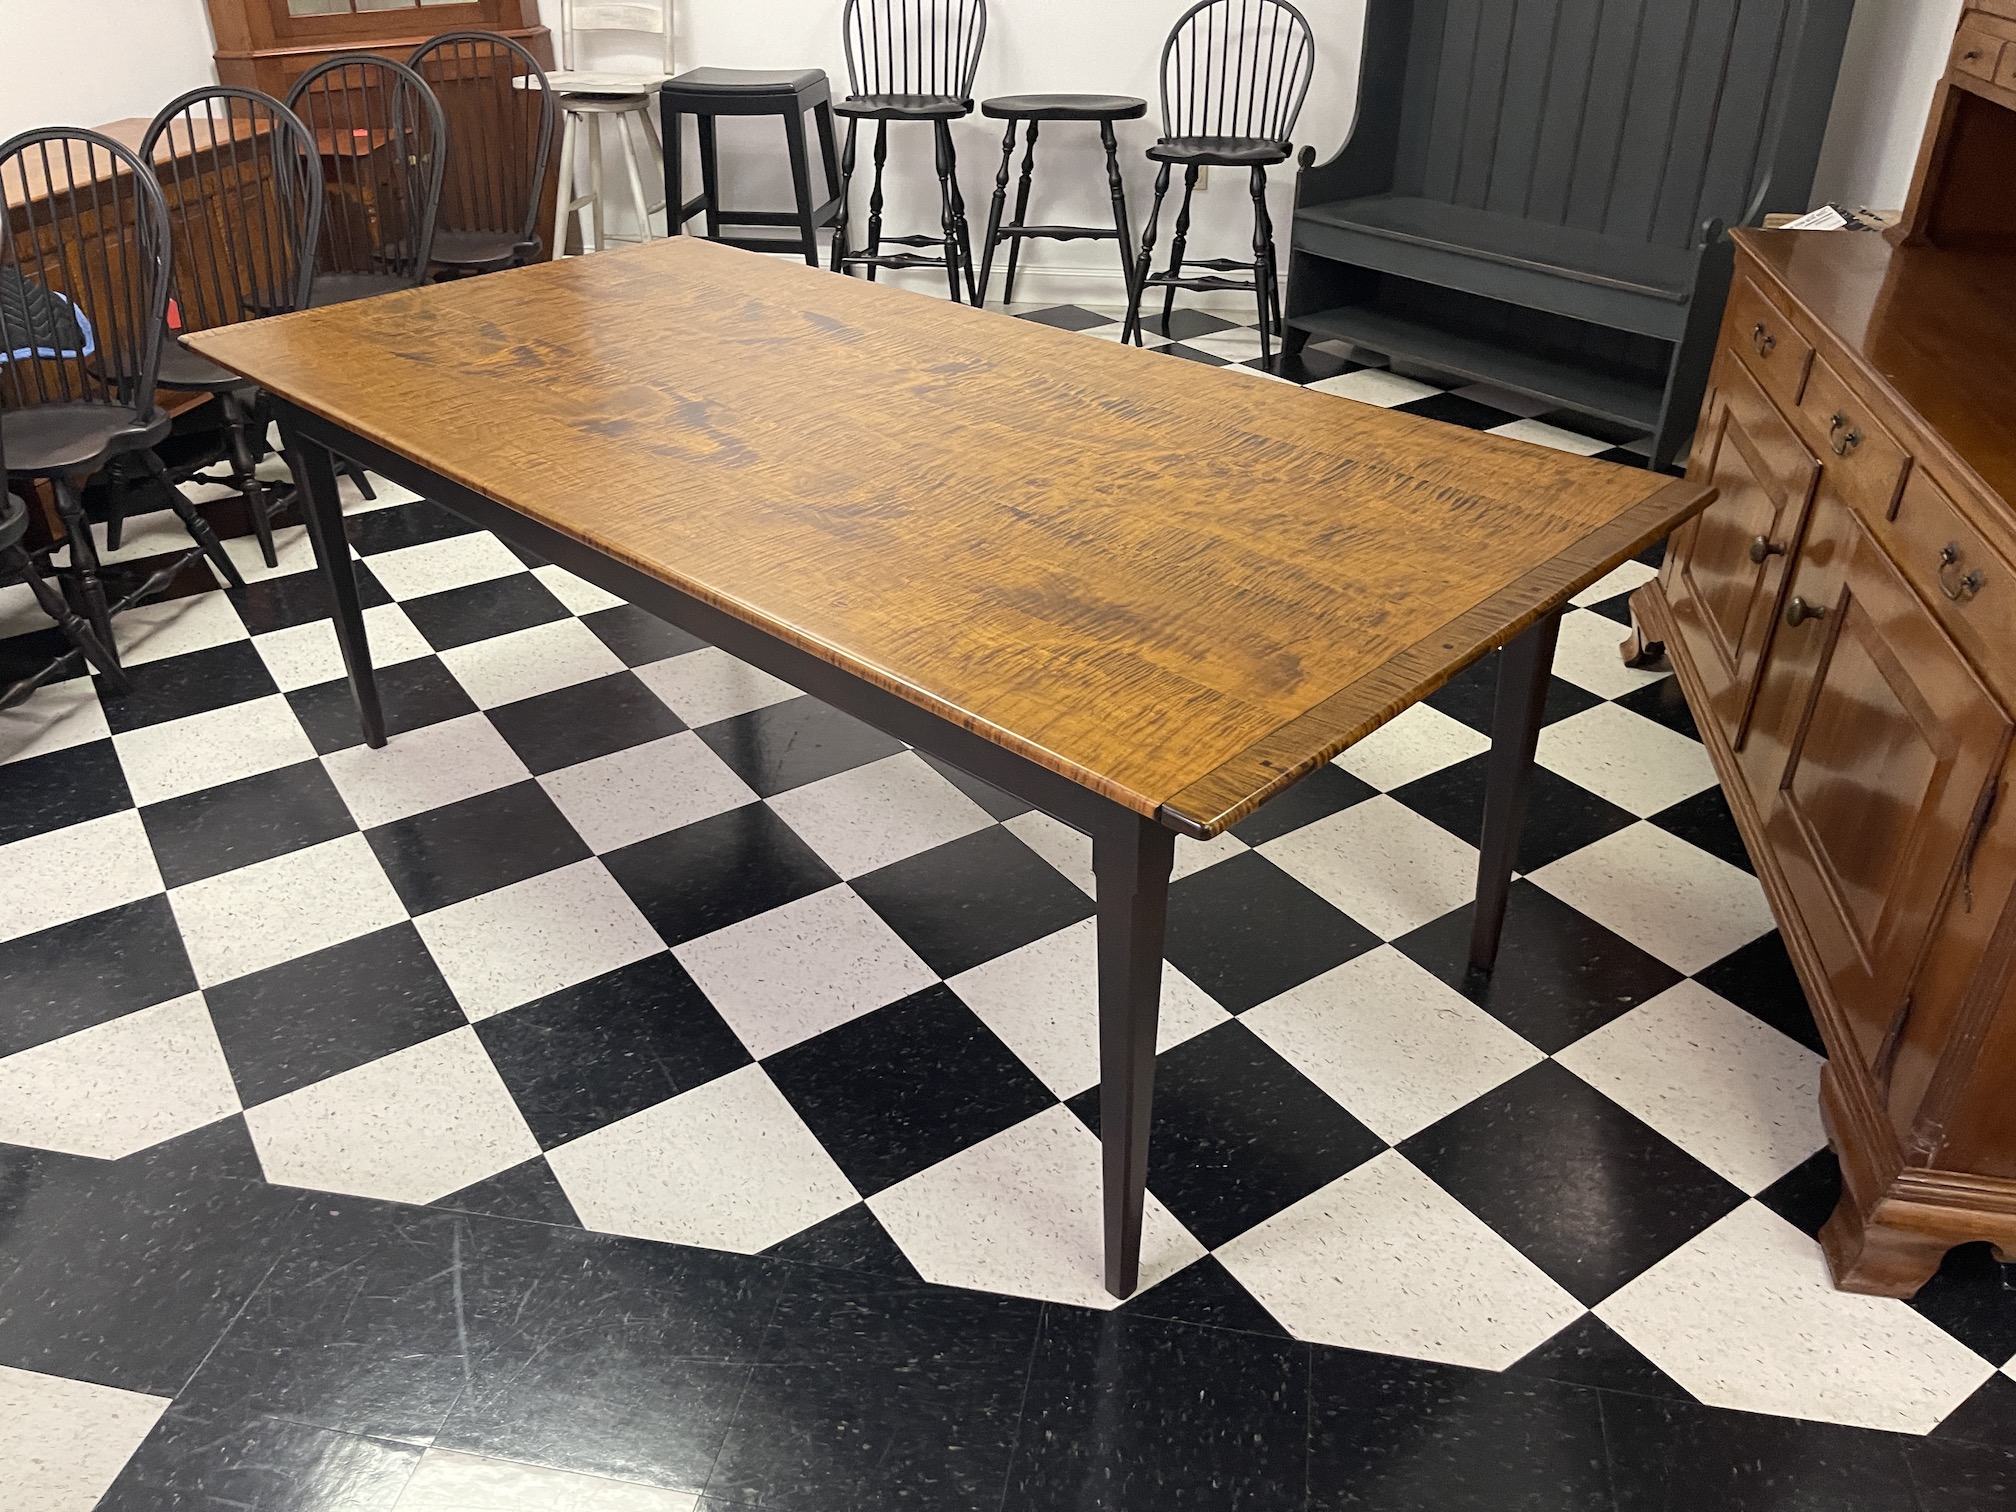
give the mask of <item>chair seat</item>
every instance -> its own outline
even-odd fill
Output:
[[[172,423],[164,411],[142,413],[126,406],[92,403],[72,403],[34,406],[0,412],[0,448],[10,474],[47,476],[95,469],[112,456],[155,444],[166,435]]]
[[[323,308],[413,287],[411,279],[388,274],[346,273],[319,274],[315,278],[309,303],[309,308]]]
[[[243,376],[212,362],[182,345],[179,339],[172,336],[163,344],[157,381],[158,387],[189,392],[225,392],[253,386]]]
[[[536,238],[522,242],[516,233],[507,231],[455,230],[437,230],[431,250],[433,263],[474,270],[486,270],[502,268],[537,256],[543,244]]]
[[[972,112],[972,101],[949,96],[886,95],[882,96],[851,96],[837,102],[834,107],[837,114],[851,118],[882,120],[930,120],[963,118]]]
[[[752,70],[704,67],[687,71],[668,80],[662,87],[664,92],[674,94],[794,97],[827,84],[823,70]]]
[[[1148,149],[1147,156],[1154,161],[1189,166],[1273,166],[1287,161],[1293,152],[1292,144],[1281,141],[1242,137],[1188,137],[1184,138],[1164,138]]]
[[[996,97],[984,101],[979,108],[983,117],[1002,120],[1073,121],[1134,120],[1146,116],[1147,102],[1141,98],[1113,95],[1077,94],[1031,94]]]
[[[25,538],[28,521],[26,505],[18,498],[0,487],[0,552],[17,545]]]
[[[548,82],[563,106],[572,106],[576,97],[588,99],[647,95],[657,90],[670,76],[663,73],[627,73],[569,70],[548,73]]]

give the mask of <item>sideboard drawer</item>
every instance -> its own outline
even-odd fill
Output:
[[[2004,699],[2016,704],[2016,669],[2008,666],[2009,648],[2016,643],[2016,574],[1995,550],[1969,525],[1945,492],[1920,469],[1907,481],[1894,520],[1876,527],[1888,554],[1986,679]]]
[[[1800,423],[1821,460],[1834,491],[1858,510],[1873,526],[1887,519],[1892,512],[1911,457],[1871,412],[1870,406],[1857,396],[1824,360],[1815,360],[1799,411]]]
[[[1725,336],[1741,362],[1780,405],[1789,411],[1799,404],[1814,357],[1814,348],[1797,330],[1791,321],[1751,280],[1739,279],[1732,294]]]
[[[1952,56],[1952,66],[1956,71],[1991,81],[1996,78],[2004,46],[2003,39],[1973,25],[1965,25],[1957,35]]]

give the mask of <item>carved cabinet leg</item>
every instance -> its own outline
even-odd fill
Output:
[[[1909,1299],[1938,1271],[1954,1240],[1864,1218],[1846,1192],[1819,1237],[1835,1284],[1842,1291]]]

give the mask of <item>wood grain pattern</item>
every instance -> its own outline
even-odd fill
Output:
[[[190,344],[295,403],[1133,808],[1209,835],[1699,509],[1708,490],[1613,466],[790,266],[693,239],[677,240],[198,335]]]

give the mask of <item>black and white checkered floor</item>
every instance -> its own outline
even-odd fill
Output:
[[[349,517],[395,737],[383,753],[361,747],[303,531],[285,527],[278,571],[233,537],[249,588],[226,594],[201,567],[119,626],[137,689],[118,700],[77,678],[0,717],[0,1489],[6,1507],[1021,1508],[1983,1508],[2016,1505],[2016,1296],[1985,1252],[1961,1250],[1914,1304],[1832,1291],[1812,1239],[1837,1190],[1815,1106],[1821,1046],[1675,685],[1618,662],[1636,563],[1581,596],[1566,619],[1503,965],[1487,990],[1461,976],[1492,676],[1479,667],[1214,844],[1179,843],[1142,1295],[1116,1312],[1100,1288],[1089,846],[1072,832],[424,503],[383,485]],[[1290,375],[1332,394],[1622,461],[1638,457],[1508,394],[1434,386],[1317,346]],[[23,589],[0,589],[1,684],[51,642]],[[1168,354],[1251,365],[1255,332],[1187,313]],[[114,561],[132,566],[187,543],[169,515],[135,521]],[[1113,339],[1112,314],[1066,307],[1024,317]]]

